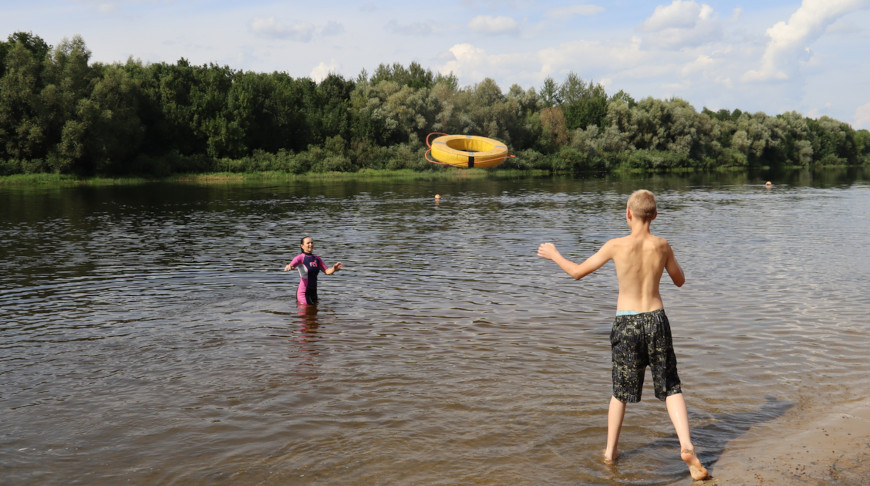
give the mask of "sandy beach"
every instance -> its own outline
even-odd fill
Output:
[[[707,481],[698,481],[693,484],[746,485],[862,485],[870,482],[870,398],[864,398],[858,401],[835,405],[828,411],[792,410],[770,423],[755,427],[743,436],[730,442],[719,459],[709,469],[714,479]]]

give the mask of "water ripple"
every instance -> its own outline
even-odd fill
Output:
[[[608,239],[625,233],[624,200],[638,181],[553,179],[495,180],[480,181],[184,186],[36,189],[31,194],[0,187],[0,377],[0,457],[8,483],[65,483],[70,477],[86,483],[244,483],[462,484],[670,484],[685,477],[670,423],[648,384],[642,404],[630,406],[621,446],[626,456],[616,471],[600,464],[610,386],[609,333],[617,289],[612,264],[578,283],[534,254],[540,241],[554,241],[569,258],[584,259]],[[754,424],[760,426],[794,406],[811,407],[870,391],[866,362],[868,304],[863,295],[870,262],[861,250],[870,240],[870,189],[866,184],[826,187],[781,184],[771,190],[759,185],[654,178],[642,182],[659,194],[660,214],[652,228],[670,240],[688,277],[685,287],[663,289],[698,447],[713,452]],[[319,307],[299,310],[294,303],[297,274],[281,271],[304,234],[314,235],[317,252],[330,264],[341,259],[346,270],[321,279]]]

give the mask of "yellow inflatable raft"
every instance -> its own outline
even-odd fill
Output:
[[[427,144],[429,148],[426,159],[431,162],[465,168],[490,168],[500,165],[506,159],[512,157],[509,153],[506,145],[493,139],[479,136],[463,135],[449,135],[437,133],[427,135]],[[430,146],[429,139],[433,135],[443,135],[434,139]],[[429,151],[434,160],[428,158]]]

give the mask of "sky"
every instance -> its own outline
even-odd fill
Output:
[[[0,35],[4,40],[14,32],[30,32],[54,46],[79,34],[92,54],[91,62],[124,63],[130,58],[146,63],[174,63],[183,57],[197,66],[212,63],[243,71],[282,72],[319,81],[331,72],[353,80],[365,70],[370,76],[381,64],[409,66],[414,61],[435,73],[454,74],[462,87],[471,87],[489,77],[506,93],[514,83],[524,89],[539,89],[548,77],[561,84],[571,72],[587,82],[601,83],[611,95],[623,90],[637,100],[682,98],[699,111],[706,107],[772,115],[794,111],[811,118],[828,116],[850,124],[855,129],[870,129],[870,0],[767,0],[722,1],[666,0],[565,1],[557,0],[444,0],[439,2],[350,0],[263,1],[259,0],[0,0]]]

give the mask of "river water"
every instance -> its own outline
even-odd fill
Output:
[[[535,253],[538,243],[552,240],[568,258],[583,260],[610,238],[627,234],[624,209],[628,193],[643,186],[657,193],[660,212],[651,229],[671,242],[688,279],[684,287],[663,286],[696,447],[711,471],[731,440],[788,412],[866,397],[870,389],[867,281],[870,273],[870,173],[782,174],[769,189],[763,179],[741,174],[578,179],[485,177],[436,180],[317,181],[278,183],[149,184],[124,186],[0,186],[0,476],[3,484],[665,484],[689,480],[664,404],[654,398],[649,373],[642,403],[629,405],[616,468],[602,464],[610,386],[609,334],[617,290],[612,262],[578,283]],[[329,265],[342,260],[345,270],[321,278],[317,308],[296,308],[297,273],[281,271],[297,252],[301,235],[313,235],[316,251]]]

